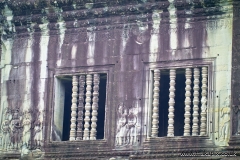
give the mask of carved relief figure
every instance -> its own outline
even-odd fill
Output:
[[[128,131],[127,135],[129,144],[132,145],[136,142],[136,137],[135,139],[136,135],[136,128],[135,126],[137,122],[137,116],[132,113],[130,113],[128,117],[128,122],[127,127]]]
[[[125,141],[125,136],[124,136],[126,132],[127,116],[127,110],[124,105],[125,104],[120,104],[118,108],[118,117],[117,128],[116,143],[118,145],[122,145]]]
[[[236,106],[234,106],[234,109],[233,107],[235,114],[237,114],[238,119],[238,123],[237,126],[238,124],[237,128],[237,132],[234,134],[239,136],[240,134],[240,105]]]
[[[24,114],[23,123],[22,121],[23,129],[23,137],[22,141],[23,139],[23,145],[24,143],[27,147],[29,146],[30,138],[31,121],[31,119],[30,110],[27,111],[25,111]]]
[[[224,102],[224,106],[225,107],[221,108],[220,113],[221,122],[220,123],[221,130],[220,131],[220,141],[223,142],[223,141],[227,142],[229,137],[229,131],[230,115],[230,111],[229,98],[227,97]]]
[[[37,120],[35,123],[34,131],[35,133],[34,139],[35,145],[37,148],[41,146],[41,142],[42,138],[41,134],[41,130],[42,126],[41,128],[42,125],[40,121],[41,120]]]
[[[42,135],[42,111],[39,111],[40,113],[37,120],[34,122],[34,127],[35,125],[34,130],[34,134],[35,132],[34,137],[34,143],[36,144],[34,144],[36,148],[40,148],[41,147]]]
[[[14,149],[18,149],[20,146],[20,142],[22,135],[21,130],[22,128],[20,116],[19,114],[20,114],[18,109],[14,110],[13,114],[13,118],[11,122],[12,130],[11,128],[12,134],[11,138],[12,140],[12,148]]]
[[[4,120],[1,127],[2,135],[2,149],[4,150],[8,150],[10,146],[10,130],[11,132],[10,123],[10,117],[8,109],[7,111],[6,109]]]
[[[117,129],[116,140],[116,144],[117,146],[124,145],[133,145],[136,143],[137,135],[137,126],[136,128],[137,120],[137,115],[138,111],[136,107],[133,107],[129,109],[124,106],[123,103],[119,105],[118,110],[118,116]]]

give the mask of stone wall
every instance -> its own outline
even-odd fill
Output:
[[[218,2],[208,1],[203,3],[183,1],[117,1],[85,2],[79,0],[73,1],[62,1],[29,1],[23,2],[17,1],[11,2],[0,1],[1,12],[0,21],[2,25],[1,32],[1,93],[0,124],[6,131],[1,130],[2,141],[1,154],[8,157],[14,152],[27,156],[44,157],[44,152],[46,158],[87,156],[91,153],[94,158],[128,157],[136,152],[145,155],[145,151],[154,154],[164,152],[157,140],[149,140],[149,112],[150,104],[149,85],[152,81],[148,74],[154,66],[168,67],[194,66],[198,64],[210,64],[210,85],[208,111],[208,135],[206,141],[201,139],[195,147],[215,148],[222,146],[227,146],[230,136],[230,111],[231,103],[232,39],[232,21],[233,13],[231,1]],[[51,135],[53,125],[52,118],[54,110],[54,86],[54,76],[61,74],[72,74],[78,72],[96,71],[103,69],[108,71],[108,85],[106,109],[105,136],[103,140],[74,142],[53,142]],[[130,113],[132,109],[136,117],[135,132],[137,139],[134,144],[117,145],[116,138],[119,121],[118,108],[123,105]],[[185,147],[176,147],[175,138],[171,142],[164,139],[163,144],[169,144],[170,148],[179,151]],[[194,147],[194,137],[191,143],[185,145]]]

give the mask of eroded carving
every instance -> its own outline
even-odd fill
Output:
[[[13,112],[13,116],[11,117],[13,117],[11,123],[11,127],[12,127],[11,129],[12,135],[11,135],[12,149],[19,149],[21,147],[22,131],[22,127],[23,129],[22,124],[21,115],[19,109],[15,109]]]
[[[238,105],[239,106],[234,106],[233,109],[235,113],[236,114],[237,114],[238,119],[237,124],[238,122],[237,131],[235,134],[235,135],[240,136],[240,106]]]
[[[42,128],[43,118],[43,114],[42,116],[43,111],[40,110],[37,117],[36,121],[34,123],[34,144],[35,148],[40,148],[42,145]]]
[[[23,138],[22,136],[23,145],[25,144],[27,148],[29,147],[31,135],[31,112],[32,111],[28,110],[24,112],[23,121],[22,123],[23,127]]]
[[[117,128],[116,141],[116,145],[122,145],[125,140],[124,138],[125,138],[124,136],[126,133],[127,116],[127,110],[123,103],[119,105],[118,108],[118,117]]]
[[[127,125],[128,133],[127,131],[127,136],[128,144],[133,145],[136,143],[137,139],[137,125],[136,127],[137,121],[137,115],[138,111],[136,107],[131,108],[129,110],[129,114],[127,118],[128,122]]]
[[[10,146],[11,139],[10,138],[10,131],[11,133],[10,122],[11,122],[10,120],[11,116],[10,118],[10,112],[7,108],[4,115],[4,119],[1,126],[2,138],[2,149],[4,150],[8,150]]]
[[[137,125],[137,115],[138,111],[137,107],[131,107],[130,109],[126,107],[122,102],[118,107],[118,115],[116,140],[116,144],[117,146],[128,145],[133,145],[137,144],[137,139],[138,129],[136,123]]]
[[[223,145],[227,145],[228,139],[229,141],[230,132],[229,128],[230,122],[230,101],[229,97],[226,97],[225,101],[224,102],[224,108],[223,106],[220,110],[220,135],[219,140],[225,144]]]

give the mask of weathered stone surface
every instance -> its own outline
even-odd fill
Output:
[[[0,0],[0,29],[1,39],[0,44],[1,72],[0,145],[0,158],[21,158],[46,159],[55,158],[72,159],[81,157],[83,159],[156,159],[174,157],[178,157],[182,152],[194,150],[200,152],[204,150],[215,151],[225,151],[231,137],[229,150],[239,145],[240,120],[239,81],[239,31],[239,6],[237,2],[225,1],[196,0],[192,1],[182,0],[169,1],[163,0],[120,0],[116,1],[108,0],[95,1],[77,0],[40,0],[10,1]],[[208,65],[208,73],[207,130],[205,136],[191,136],[155,137],[151,137],[152,109],[152,84],[151,69],[191,68]],[[63,96],[59,92],[65,92],[55,76],[72,75],[78,73],[88,74],[88,72],[102,72],[107,73],[107,92],[105,114],[104,139],[97,140],[61,141],[63,109],[59,107],[64,103]],[[73,116],[77,117],[75,104]],[[198,117],[197,108],[196,113],[194,118]],[[74,118],[71,123],[76,124]],[[196,120],[194,125],[199,125]],[[76,128],[73,124],[72,131]],[[88,82],[90,88],[92,83]]]

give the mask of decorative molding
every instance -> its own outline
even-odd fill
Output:
[[[16,34],[20,36],[19,34],[24,34],[26,37],[28,32],[36,32],[41,31],[35,27],[36,25],[43,24],[43,19],[48,20],[48,29],[50,30],[49,34],[54,35],[62,34],[59,31],[59,23],[64,22],[64,24],[67,29],[68,34],[71,33],[76,33],[75,29],[80,28],[88,28],[94,26],[98,28],[103,28],[107,29],[109,26],[113,26],[118,25],[121,29],[126,24],[136,24],[136,19],[141,22],[148,23],[151,25],[153,24],[151,16],[152,11],[156,9],[161,10],[167,9],[170,4],[168,1],[164,1],[152,2],[141,3],[137,5],[129,4],[120,5],[121,3],[116,4],[110,7],[112,3],[108,3],[108,8],[104,7],[94,8],[95,4],[91,10],[84,8],[78,7],[79,4],[74,7],[71,7],[67,10],[62,10],[63,5],[55,6],[58,2],[54,3],[54,6],[49,5],[50,6],[45,7],[41,4],[38,12],[33,8],[37,6],[37,1],[35,5],[30,5],[31,3],[26,4],[25,2],[18,2],[19,4],[13,2],[8,2],[9,6],[13,9],[14,14],[12,22],[14,25],[15,30],[10,31],[7,26],[3,29],[9,34]],[[222,5],[218,6],[214,6],[202,7],[191,8],[192,14],[188,14],[189,10],[189,5],[186,5],[184,3],[186,2],[175,2],[179,4],[177,6],[182,6],[186,10],[176,10],[176,17],[174,18],[171,17],[172,20],[177,18],[177,21],[185,23],[186,18],[188,18],[190,22],[213,20],[227,18],[231,18],[233,9],[231,4],[226,3]],[[162,18],[161,23],[162,25],[164,23],[169,24],[169,12],[165,12],[161,13]],[[30,7],[28,13],[18,14],[16,13],[22,10],[21,9],[19,3],[25,5]],[[8,24],[4,24],[4,21],[8,18],[4,16],[0,16],[0,21],[3,26]],[[205,16],[205,15],[210,13],[212,15]],[[53,7],[53,11],[48,8]],[[1,7],[5,7],[5,2],[3,6]]]

